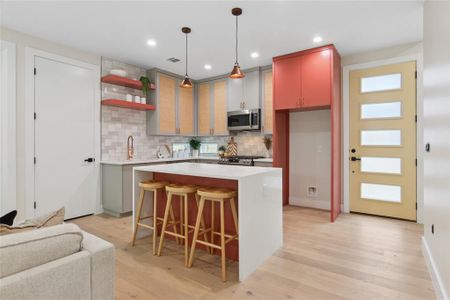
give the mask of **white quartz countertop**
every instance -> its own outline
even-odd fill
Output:
[[[185,175],[203,177],[225,179],[237,180],[241,178],[268,173],[280,170],[279,168],[265,167],[244,166],[209,164],[184,162],[183,163],[140,166],[134,167],[133,170],[137,171],[165,173],[180,175]]]
[[[115,161],[103,161],[99,162],[102,164],[119,165],[135,165],[139,164],[156,163],[172,162],[181,161],[202,160],[219,160],[219,156],[200,156],[198,157],[193,157],[175,158],[169,157],[171,158],[164,158],[160,159],[156,158],[147,160],[137,160]]]
[[[99,162],[102,164],[113,165],[130,165],[149,164],[160,163],[173,162],[182,161],[203,160],[208,161],[219,160],[219,156],[201,156],[197,157],[172,158],[157,159],[157,158],[146,160],[137,160],[115,161],[103,161]],[[263,158],[261,159],[255,159],[254,162],[272,163],[274,159],[270,158]]]
[[[254,159],[255,162],[272,163],[273,163],[273,158],[263,158],[259,159]]]

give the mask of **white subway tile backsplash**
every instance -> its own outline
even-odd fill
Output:
[[[134,137],[135,157],[138,160],[142,160],[151,159],[156,157],[156,153],[160,145],[168,144],[170,148],[173,142],[184,143],[189,141],[190,137],[172,136],[148,136],[146,133],[146,113],[142,111],[106,106],[102,106],[102,160],[124,161],[127,157],[127,139],[130,134]],[[258,132],[244,132],[234,136],[234,140],[238,145],[238,154],[245,155],[258,155],[265,156],[266,150],[262,140],[263,135]],[[108,58],[102,58],[102,75],[107,75],[111,69],[124,69],[128,73],[127,77],[138,79],[147,72],[142,68],[124,63],[118,62]],[[106,84],[102,84],[102,99],[111,98],[125,99],[125,94],[138,95],[142,95],[142,91]],[[219,146],[224,145],[226,146],[230,138],[228,135],[221,137],[200,137],[201,141],[218,143]]]

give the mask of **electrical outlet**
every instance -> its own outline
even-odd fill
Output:
[[[308,186],[307,189],[307,196],[310,197],[317,197],[318,195],[318,190],[316,186]]]

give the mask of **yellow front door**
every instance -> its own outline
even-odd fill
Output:
[[[392,217],[410,220],[416,220],[416,62],[407,62],[350,72],[350,91],[349,95],[350,115],[349,125],[350,135],[349,145],[350,167],[350,211]]]

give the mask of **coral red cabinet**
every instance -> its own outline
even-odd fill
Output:
[[[329,106],[331,103],[331,50],[326,49],[324,50],[310,53],[302,55],[301,66],[301,73],[300,77],[302,94],[301,103],[301,108],[312,108],[317,107],[317,108]]]
[[[323,49],[315,49],[283,57],[274,58],[273,68],[274,72],[273,78],[274,88],[274,110],[313,108],[322,108],[330,105],[331,101],[331,61],[332,50],[325,48]]]
[[[274,104],[274,109],[277,110],[293,109],[298,107],[300,103],[301,91],[301,85],[299,79],[301,75],[301,57],[295,57],[291,58],[285,58],[275,61],[273,65],[273,87],[274,99],[278,99]]]

